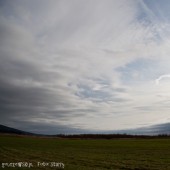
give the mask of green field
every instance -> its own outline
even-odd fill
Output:
[[[28,137],[4,136],[0,135],[0,165],[2,169],[2,163],[19,162],[30,162],[35,166],[32,168],[3,168],[6,169],[58,169],[53,167],[47,166],[42,168],[37,166],[37,162],[60,162],[64,163],[65,167],[64,169],[77,170],[103,170],[107,169],[118,170],[170,170],[170,139],[123,139],[105,140],[103,139],[95,140],[67,139]]]

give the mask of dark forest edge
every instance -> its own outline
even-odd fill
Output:
[[[59,135],[53,135],[57,137],[69,139],[69,138],[74,139],[120,139],[135,138],[133,139],[139,138],[146,139],[161,138],[170,138],[170,135],[166,134],[154,135],[153,136],[149,135],[137,135],[121,134],[84,134],[68,135],[61,134]]]
[[[39,134],[23,133],[25,134],[18,133],[20,134],[12,133],[4,133],[0,132],[0,135],[10,136],[14,136],[31,137],[37,137],[48,138],[52,138],[69,139],[109,139],[107,140],[112,139],[170,139],[170,135],[166,134],[152,135],[137,135],[121,134],[82,134],[68,135],[64,134],[54,135],[45,135]]]

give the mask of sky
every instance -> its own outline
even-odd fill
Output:
[[[37,133],[53,134],[58,133],[70,133],[95,132],[141,128],[159,124],[166,124],[170,122],[170,36],[170,1],[166,0],[162,1],[158,0],[92,0],[21,0],[0,0],[0,124],[6,125]]]

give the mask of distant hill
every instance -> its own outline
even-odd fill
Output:
[[[70,137],[71,138],[122,138],[127,137],[129,138],[139,136],[137,137],[152,136],[169,136],[170,138],[170,123],[166,123],[164,124],[159,124],[141,128],[125,130],[111,131],[105,131],[93,132],[93,131],[89,133],[90,132],[83,131],[79,133],[74,133],[70,134],[60,133],[51,135],[49,134],[37,134],[24,131],[6,126],[2,125],[0,125],[0,134],[6,134],[25,135],[29,135],[40,136],[57,137],[61,137],[66,138]]]
[[[165,134],[170,135],[170,123],[165,123],[163,124],[158,124],[146,127],[135,129],[129,131],[129,133],[134,134],[138,134],[153,135],[158,135]]]
[[[0,133],[3,133],[6,134],[4,133],[9,134],[24,135],[33,135],[33,133],[31,133],[23,131],[13,128],[2,125],[0,125]]]

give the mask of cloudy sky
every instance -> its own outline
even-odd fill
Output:
[[[137,128],[159,124],[170,122],[170,12],[170,0],[149,0],[68,0],[0,0],[0,124],[2,124],[38,133],[69,133],[99,131],[105,131]]]

